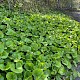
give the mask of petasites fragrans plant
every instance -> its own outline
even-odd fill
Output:
[[[20,14],[17,12],[12,12],[10,15],[10,12],[9,12],[4,9],[0,8],[0,49],[0,80],[53,80],[51,79],[58,80],[73,80],[76,78],[74,77],[80,76],[80,73],[74,69],[76,67],[78,62],[80,62],[80,30],[79,23],[73,20],[72,20],[65,15],[61,13],[57,13],[57,12],[50,14]]]

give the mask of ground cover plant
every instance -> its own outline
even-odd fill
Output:
[[[75,70],[75,66],[76,67],[78,62],[80,62],[80,58],[79,60],[80,54],[80,38],[79,23],[75,21],[70,19],[70,18],[63,14],[62,13],[54,12],[51,14],[20,14],[17,12],[12,12],[12,13],[4,9],[0,8],[0,49],[0,80],[73,80],[76,78],[74,77],[80,76],[80,73]]]

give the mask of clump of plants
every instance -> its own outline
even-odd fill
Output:
[[[20,14],[17,12],[13,12],[11,13],[3,9],[0,9],[0,31],[0,80],[53,80],[51,79],[58,80],[73,80],[76,78],[74,77],[80,76],[80,73],[74,69],[76,67],[78,62],[80,62],[80,58],[79,60],[80,54],[80,40],[79,42],[80,37],[79,32],[80,34],[79,27],[79,23],[73,20],[72,20],[65,15],[61,13],[55,13],[57,12],[50,14]]]

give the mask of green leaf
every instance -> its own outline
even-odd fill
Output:
[[[69,59],[71,59],[71,56],[68,54],[66,54],[66,57]]]
[[[4,78],[0,73],[0,80],[4,80]]]
[[[62,63],[67,66],[67,68],[71,69],[72,66],[70,62],[70,61],[66,58],[62,60]]]
[[[12,48],[14,47],[14,42],[12,40],[8,40],[7,42],[6,40],[6,46]]]
[[[34,41],[31,45],[32,50],[38,50],[38,48],[39,48],[37,43],[35,42]]]
[[[24,45],[21,47],[21,51],[27,52],[28,50],[28,52],[31,51],[31,47],[29,46]]]
[[[4,64],[0,64],[0,70],[4,70]]]
[[[73,58],[77,58],[78,54],[77,55],[77,50],[73,49],[71,49],[72,51],[72,56]]]
[[[3,32],[1,30],[0,32],[0,38],[3,38],[4,36]]]
[[[31,78],[32,80],[32,72],[30,70],[26,70],[24,73],[24,79],[26,80]]]
[[[4,60],[2,59],[0,59],[0,64],[3,64],[4,62]]]
[[[73,80],[73,76],[71,74],[70,76],[70,80]]]
[[[65,70],[63,66],[62,65],[58,72],[60,75],[65,75]]]
[[[72,54],[73,58],[77,58],[78,55],[76,51],[75,53]]]
[[[74,78],[78,77],[78,72],[75,70],[73,70],[73,74]]]
[[[10,70],[11,68],[11,72],[12,71],[15,73],[22,73],[23,72],[22,63],[21,62],[17,62],[16,65],[16,67],[14,63],[11,63]]]
[[[54,59],[58,59],[62,57],[63,56],[59,53],[55,53],[53,56]]]
[[[32,52],[28,52],[28,54],[27,52],[25,56],[26,58],[24,59],[30,60],[28,61],[33,60],[33,54],[30,53]]]
[[[27,61],[26,62],[24,66],[26,70],[33,70],[34,66],[35,65],[31,62]]]
[[[59,68],[61,67],[61,62],[59,61],[55,61],[55,66]]]
[[[4,61],[0,63],[0,69],[5,71],[6,70],[10,69],[10,63],[8,61],[5,66]]]
[[[0,29],[5,29],[5,26],[4,25],[0,25]]]
[[[77,68],[77,62],[75,61],[73,61],[73,63]]]
[[[59,74],[57,77],[56,75],[56,80],[62,80]]]
[[[42,77],[43,74],[44,76],[43,70],[42,70],[38,68],[37,68],[33,70],[33,75],[35,79],[38,79]]]
[[[42,53],[40,51],[36,51],[35,53],[34,51],[34,55],[40,55]]]
[[[4,43],[0,42],[0,52],[1,54],[4,50]]]
[[[9,53],[5,51],[4,52],[0,54],[0,58],[5,59],[8,57]]]
[[[7,62],[6,66],[5,64],[4,66],[4,70],[9,70],[10,68],[10,64],[11,66],[10,62]]]
[[[77,72],[78,76],[79,78],[80,76],[80,72]]]
[[[17,80],[17,75],[16,74],[12,72],[8,72],[6,75],[7,80]]]
[[[32,42],[29,38],[26,38],[22,40],[27,43],[31,43]]]
[[[21,53],[19,52],[14,52],[12,55],[12,60],[13,58],[14,62],[16,62],[20,61],[21,57]]]
[[[17,33],[13,30],[9,28],[6,34],[6,35],[10,35],[15,36],[16,34]]]
[[[32,76],[28,76],[30,77],[24,78],[24,80],[33,80]]]

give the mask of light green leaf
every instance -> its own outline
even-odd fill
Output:
[[[65,75],[65,70],[63,66],[59,69],[58,73],[61,75]]]
[[[56,80],[62,80],[59,74],[57,77],[56,75]]]
[[[14,47],[14,42],[12,40],[8,40],[7,42],[6,40],[6,46],[8,47],[12,47],[10,48]]]
[[[27,52],[31,51],[31,47],[29,46],[24,45],[21,47],[21,51],[24,51],[26,52],[29,51]]]
[[[0,52],[1,54],[4,50],[4,43],[0,42]]]
[[[6,35],[10,35],[15,36],[16,34],[17,33],[13,30],[9,28],[6,34]]]
[[[73,70],[73,74],[74,78],[78,77],[78,72],[75,70]]]
[[[28,76],[30,77],[24,78],[24,80],[33,80],[32,76]]]
[[[33,50],[38,50],[39,46],[38,48],[38,43],[34,42],[31,44],[32,51]]]
[[[17,74],[16,74],[12,72],[8,72],[6,75],[7,80],[17,80]]]
[[[78,76],[79,78],[80,76],[80,72],[77,72]]]
[[[3,32],[1,30],[0,32],[0,38],[3,38],[4,36]]]
[[[29,38],[26,38],[22,40],[27,43],[31,43],[32,42]]]
[[[71,59],[71,56],[68,54],[66,54],[66,57],[69,59]]]
[[[63,59],[62,63],[67,66],[67,68],[71,69],[72,66],[70,62],[66,57],[65,59]]]
[[[34,71],[33,69],[33,75],[35,79],[38,79],[42,77],[43,74],[44,76],[43,70],[42,70],[38,68],[37,67]]]
[[[54,59],[58,59],[62,57],[60,53],[55,53],[53,56]]]
[[[5,59],[8,57],[9,53],[5,51],[4,52],[0,54],[0,58]]]
[[[0,64],[0,70],[4,70],[4,64]]]
[[[12,55],[12,57],[14,61],[14,62],[18,62],[21,58],[21,53],[19,52],[14,52]]]
[[[42,53],[40,51],[36,51],[35,53],[34,51],[34,55],[40,55]]]
[[[24,73],[24,79],[26,80],[30,78],[32,79],[32,72],[30,70],[26,70]]]
[[[16,65],[16,67],[14,63],[11,63],[10,70],[11,68],[11,72],[12,71],[15,73],[22,73],[23,72],[22,63],[21,62],[17,62]]]
[[[61,62],[59,61],[55,61],[55,66],[59,68],[61,67]]]
[[[35,65],[31,62],[27,61],[26,62],[24,66],[26,70],[33,70],[34,66]]]
[[[4,60],[1,64],[0,62],[0,69],[2,70],[6,70],[10,69],[10,63],[8,61],[5,66],[3,62],[4,62]]]

